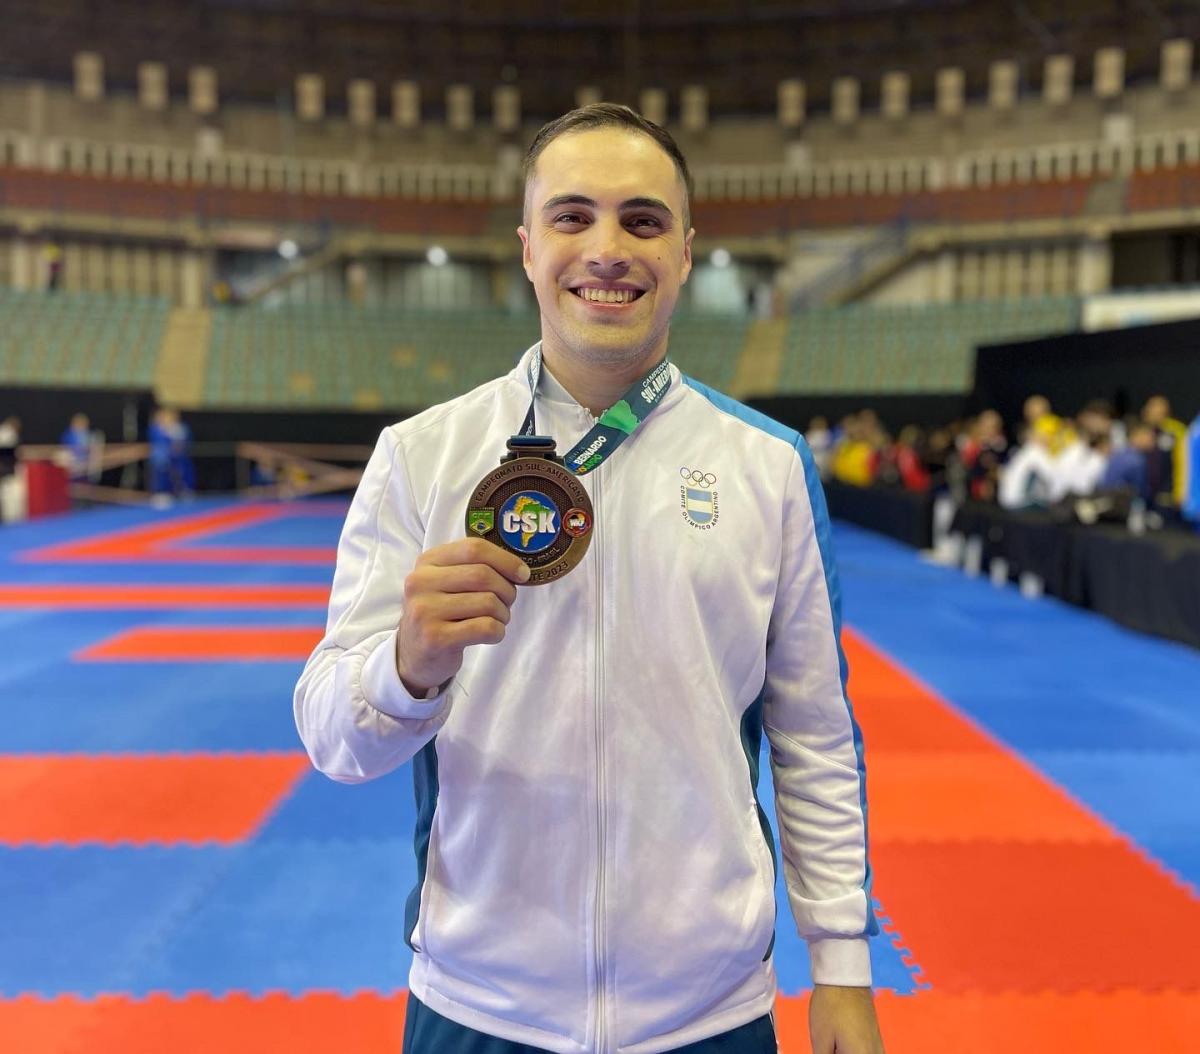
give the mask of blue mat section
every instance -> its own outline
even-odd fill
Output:
[[[1179,793],[1195,782],[1200,771],[1200,751],[1173,751],[1167,752],[1113,750],[1102,752],[1033,751],[1028,758],[1048,775],[1141,844],[1184,844],[1200,841],[1196,797]]]
[[[159,959],[173,932],[218,877],[234,851],[218,848],[55,848],[0,849],[0,995],[11,996],[30,991],[48,994],[71,992],[87,995],[131,990],[150,962]],[[204,987],[204,981],[194,977],[192,987]]]
[[[228,611],[0,611],[0,629],[10,650],[0,671],[0,692],[7,701],[26,704],[5,706],[0,724],[0,752],[298,749],[298,744],[290,709],[291,694],[303,665],[302,661],[206,663],[83,662],[72,659],[75,652],[137,627],[160,626],[323,626],[324,613],[316,610],[279,609]]]
[[[157,956],[139,972],[133,991],[243,990],[258,993],[277,988],[297,993],[312,989],[334,990],[348,994],[361,989],[388,991],[406,987],[410,954],[404,942],[404,898],[415,881],[415,864],[410,840],[394,838],[339,842],[251,844],[241,849],[205,897],[170,933]]]
[[[253,525],[223,532],[217,537],[200,539],[188,544],[200,548],[207,546],[255,546],[272,547],[289,546],[337,548],[343,519],[329,516],[290,516],[282,520]]]
[[[0,711],[0,753],[225,751],[301,749],[291,713],[292,692],[301,667],[291,663],[170,664],[102,663],[84,665],[64,663],[22,672],[20,676],[0,678],[0,690],[8,702]]]
[[[1057,749],[1118,749],[1141,745],[1154,749],[1195,749],[1200,741],[1200,651],[1126,630],[1093,613],[1047,598],[1029,601],[1012,586],[997,589],[984,579],[969,579],[958,571],[921,563],[909,549],[864,531],[838,524],[836,542],[844,589],[847,621],[936,690],[1018,750]]]
[[[0,569],[6,583],[210,583],[215,580],[254,584],[279,583],[329,583],[333,567],[319,564],[154,562],[91,563],[76,561],[24,562],[25,554],[56,545],[88,539],[107,533],[165,524],[202,514],[244,507],[226,499],[200,499],[163,511],[138,508],[97,508],[31,522],[5,525],[0,532]],[[300,514],[173,543],[174,548],[195,549],[216,546],[305,546],[335,548],[347,503],[315,498],[299,504]]]
[[[413,782],[410,764],[389,774],[366,783],[350,785],[338,783],[314,771],[307,775],[259,833],[257,840],[261,843],[297,841],[325,841],[405,838],[410,846],[416,818]]]

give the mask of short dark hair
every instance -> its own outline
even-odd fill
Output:
[[[571,132],[607,127],[622,128],[645,135],[658,144],[671,159],[685,188],[684,211],[683,219],[685,232],[690,225],[690,201],[694,188],[686,159],[672,136],[662,127],[622,104],[600,102],[577,108],[543,125],[534,138],[525,156],[522,167],[526,204],[528,204],[528,189],[538,157],[553,140]]]

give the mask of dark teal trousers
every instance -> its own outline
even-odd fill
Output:
[[[476,1031],[446,1019],[424,1005],[411,992],[408,996],[402,1054],[548,1054],[543,1049],[502,1039]],[[777,1043],[771,1017],[764,1016],[734,1030],[676,1049],[676,1054],[777,1054]]]

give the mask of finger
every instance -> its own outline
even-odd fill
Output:
[[[501,599],[491,592],[477,593],[447,593],[430,599],[427,604],[428,614],[442,622],[457,622],[484,617],[490,617],[506,626],[512,618],[510,608]]]
[[[445,624],[443,631],[443,638],[449,646],[461,648],[475,644],[496,644],[503,640],[505,635],[505,625],[495,618],[484,616]]]
[[[490,566],[512,582],[523,583],[530,578],[530,569],[520,558],[496,545],[479,538],[465,538],[430,549],[421,556],[420,562],[437,566],[452,566],[465,564],[480,563]]]
[[[463,564],[452,566],[431,566],[415,569],[406,585],[406,596],[410,598],[421,592],[458,593],[474,593],[489,592],[495,594],[507,605],[512,606],[517,594],[516,586],[492,567],[485,564]]]

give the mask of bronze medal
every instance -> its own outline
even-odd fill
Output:
[[[561,578],[581,561],[591,543],[593,512],[589,496],[576,475],[568,470],[556,456],[553,440],[541,436],[509,442],[510,454],[476,486],[469,501],[466,517],[467,535],[482,537],[519,556],[532,569],[528,585],[544,584]]]

